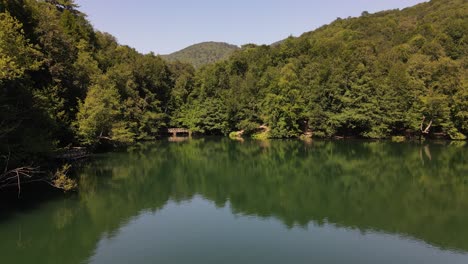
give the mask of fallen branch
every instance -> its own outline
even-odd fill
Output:
[[[22,167],[11,170],[5,170],[5,172],[1,174],[0,175],[0,188],[3,188],[16,185],[18,189],[18,197],[20,196],[21,192],[21,188],[22,178],[26,180],[22,182],[25,183],[32,181],[33,177],[33,175],[37,174],[42,173],[39,169],[38,167]]]
[[[429,124],[423,132],[422,130],[422,133],[427,134],[429,133],[429,130],[431,126],[433,121],[431,120]]]
[[[431,120],[426,128],[423,131],[423,128],[425,120],[425,116],[424,115],[420,125],[420,129],[421,133],[425,134],[429,134],[429,131],[432,125],[433,121],[431,118]]]

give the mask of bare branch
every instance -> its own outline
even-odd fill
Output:
[[[433,122],[432,118],[431,120],[426,128],[423,131],[424,123],[424,122],[426,119],[424,115],[423,118],[421,122],[420,127],[421,134],[429,134],[430,129],[433,123]]]
[[[429,129],[430,129],[433,122],[432,119],[426,128],[423,132],[423,133],[428,134],[429,133]]]
[[[18,197],[20,196],[21,192],[21,184],[30,182],[33,180],[31,180],[34,174],[38,174],[42,172],[40,172],[38,167],[22,167],[11,170],[8,170],[2,174],[0,174],[0,189],[3,188],[11,186],[17,186],[18,190]],[[28,180],[23,180],[21,179],[22,177],[26,179]]]

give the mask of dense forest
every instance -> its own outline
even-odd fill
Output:
[[[317,137],[350,136],[369,138],[387,138],[394,135],[404,136],[427,132],[430,136],[439,135],[455,139],[465,139],[468,132],[468,85],[467,81],[468,25],[468,2],[461,0],[434,0],[407,9],[386,11],[374,14],[363,12],[360,18],[338,19],[330,24],[296,38],[289,38],[273,46],[245,45],[228,60],[202,69],[197,72],[195,86],[186,104],[173,120],[194,130],[213,133],[227,133],[235,129],[250,133],[256,132],[261,125],[266,125],[270,128],[268,136],[277,138],[296,137],[308,129]]]
[[[173,111],[180,108],[187,91],[192,89],[195,72],[192,66],[179,63],[168,64],[161,58],[152,54],[142,55],[130,47],[119,45],[113,36],[94,30],[84,14],[79,11],[72,0],[0,0],[0,7],[0,148],[2,169],[6,172],[0,176],[0,186],[16,181],[17,171],[8,171],[13,168],[28,165],[27,171],[19,171],[26,174],[34,168],[29,164],[39,164],[55,155],[58,149],[78,145],[93,145],[104,140],[109,140],[128,143],[140,140],[154,139],[162,128],[168,125]]]
[[[219,42],[204,42],[202,43],[195,44],[176,52],[166,55],[161,55],[165,60],[174,62],[178,61],[191,64],[196,68],[209,64],[215,63],[229,58],[232,54],[234,52],[240,48],[238,47],[227,43]]]
[[[224,135],[240,130],[244,136],[261,134],[267,138],[292,138],[307,133],[317,137],[349,136],[379,139],[394,136],[435,135],[462,140],[468,135],[468,37],[468,3],[464,0],[435,0],[402,10],[394,10],[371,14],[364,12],[360,18],[338,19],[330,24],[296,38],[289,38],[276,45],[268,46],[245,45],[225,60],[196,69],[192,65],[179,62],[169,62],[151,53],[144,55],[129,47],[119,44],[113,36],[94,29],[73,0],[0,0],[0,163],[6,170],[47,159],[58,149],[78,145],[94,146],[103,141],[128,143],[154,139],[169,127],[185,127],[196,133]],[[8,174],[2,174],[0,182],[8,178]]]

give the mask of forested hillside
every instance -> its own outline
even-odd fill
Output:
[[[188,47],[181,50],[168,55],[163,55],[162,57],[167,60],[172,62],[178,61],[191,64],[196,68],[209,64],[215,63],[228,58],[235,51],[239,49],[239,47],[227,43],[217,42],[203,42]]]
[[[353,136],[369,138],[385,138],[395,135],[412,135],[427,131],[429,136],[436,134],[456,139],[465,139],[468,132],[468,85],[467,81],[468,23],[468,2],[463,0],[434,0],[407,9],[386,11],[373,14],[365,12],[358,18],[339,19],[330,24],[296,38],[290,38],[274,46],[245,46],[228,60],[202,69],[197,74],[195,87],[188,100],[174,120],[184,126],[204,132],[227,133],[235,129],[253,132],[261,125],[266,125],[271,129],[268,136],[280,138],[299,136],[305,130],[311,130],[314,135],[319,137],[342,136]]]
[[[242,129],[246,135],[263,131],[265,137],[276,138],[296,137],[307,131],[318,137],[351,136],[370,138],[386,138],[396,135],[436,134],[455,139],[465,139],[468,134],[468,38],[468,2],[464,0],[435,0],[402,10],[394,10],[371,14],[364,12],[360,18],[338,19],[329,25],[295,38],[289,38],[274,46],[245,45],[228,59],[196,70],[191,65],[178,62],[170,63],[153,54],[142,55],[130,47],[119,45],[112,35],[96,31],[72,0],[0,0],[0,149],[2,170],[47,159],[58,148],[81,145],[93,146],[102,141],[131,142],[154,139],[168,126],[184,127],[203,134],[225,134]]]
[[[161,128],[167,125],[174,110],[179,108],[180,99],[185,96],[184,92],[191,90],[194,71],[192,66],[178,63],[168,64],[161,58],[152,54],[142,55],[130,47],[119,45],[113,36],[106,33],[95,31],[86,18],[78,9],[72,0],[0,0],[0,138],[1,168],[5,170],[26,164],[35,164],[51,157],[58,148],[81,145],[93,145],[101,141],[109,140],[123,142],[154,139]],[[2,175],[0,181],[8,179],[7,175]]]

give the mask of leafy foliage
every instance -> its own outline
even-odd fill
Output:
[[[79,107],[80,110],[77,115],[78,133],[85,141],[85,143],[93,143],[104,135],[110,135],[112,128],[119,114],[119,95],[117,89],[113,86],[107,85],[107,81],[103,80],[100,85],[97,84],[90,87],[85,100]]]
[[[194,71],[192,66],[176,63],[172,66],[159,57],[152,54],[143,55],[126,46],[119,45],[111,35],[95,31],[84,15],[77,10],[77,6],[73,0],[48,1],[22,0],[0,0],[0,148],[3,164],[12,167],[25,162],[35,162],[50,157],[55,149],[73,144],[95,144],[104,139],[122,142],[133,142],[137,140],[152,139],[169,123],[170,117],[185,101],[184,89],[191,89]]]
[[[4,13],[0,13],[0,80],[10,80],[22,77],[27,70],[37,70],[40,65],[40,61],[37,60],[41,54],[25,39],[21,24],[7,12]]]

